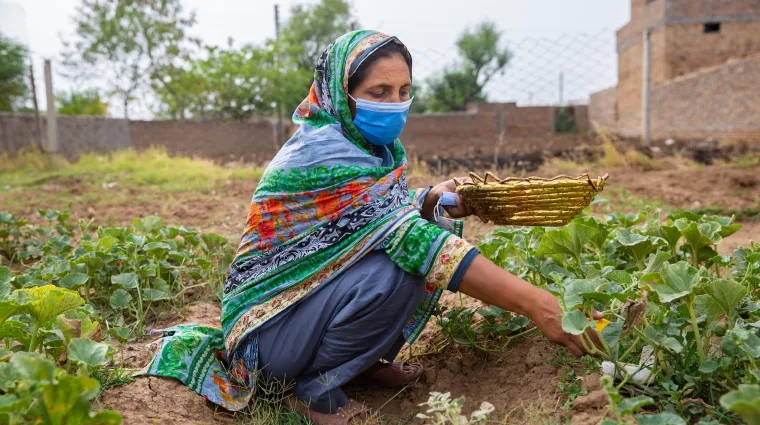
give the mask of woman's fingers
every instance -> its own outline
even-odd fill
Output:
[[[604,313],[594,310],[594,311],[592,314],[592,318],[595,320],[600,320],[604,318]]]

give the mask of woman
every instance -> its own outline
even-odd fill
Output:
[[[455,190],[454,181],[411,192],[406,188],[406,156],[399,139],[411,103],[412,57],[399,39],[371,31],[354,31],[335,40],[320,56],[310,94],[294,113],[294,121],[302,126],[269,164],[253,196],[245,231],[224,289],[222,329],[184,324],[162,331],[163,337],[151,345],[156,357],[142,373],[175,377],[213,402],[233,411],[244,408],[251,398],[257,378],[291,381],[294,385],[289,403],[319,424],[349,424],[367,417],[358,403],[348,399],[340,387],[349,382],[394,386],[413,382],[422,372],[420,365],[391,363],[405,341],[412,343],[425,326],[443,290],[457,291],[530,318],[549,339],[566,347],[576,355],[584,354],[580,339],[561,331],[561,310],[554,296],[512,275],[489,261],[461,238],[462,221],[441,218],[440,194]],[[445,209],[452,218],[461,218],[474,213],[459,197],[456,206]]]

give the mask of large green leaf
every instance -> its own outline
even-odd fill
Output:
[[[132,299],[132,297],[129,292],[121,288],[117,288],[114,292],[109,299],[109,303],[112,308],[119,310],[127,308]]]
[[[119,285],[125,289],[136,289],[138,286],[138,278],[137,274],[133,273],[124,273],[116,275],[111,277],[111,282],[114,284]]]
[[[133,226],[141,230],[145,233],[148,234],[164,226],[164,222],[160,217],[154,216],[148,216],[141,220],[137,219],[133,220]]]
[[[644,330],[644,336],[650,340],[652,344],[656,345],[671,351],[677,354],[683,352],[683,347],[681,343],[674,338],[663,334],[652,325],[648,325]]]
[[[624,399],[616,405],[616,409],[619,413],[624,415],[631,414],[648,405],[654,404],[654,400],[650,397],[646,396],[636,396],[638,397],[626,398]]]
[[[657,239],[646,236],[635,232],[631,229],[626,228],[624,229],[620,229],[616,235],[616,241],[626,248],[633,256],[638,264],[643,263],[647,256],[656,249],[654,243]]]
[[[73,361],[80,362],[92,367],[101,366],[107,363],[108,359],[107,355],[108,351],[108,344],[104,343],[96,342],[92,340],[84,338],[73,338],[68,345],[68,358]]]
[[[565,309],[569,311],[577,308],[583,305],[585,302],[584,294],[594,293],[599,285],[603,284],[605,280],[597,279],[567,279],[564,283],[563,301]]]
[[[23,379],[22,375],[14,366],[7,362],[0,362],[0,392],[4,392],[6,393],[15,386],[16,381]]]
[[[565,332],[575,335],[581,335],[584,331],[590,327],[590,325],[585,315],[582,311],[578,310],[573,310],[575,311],[568,312],[563,315],[562,322],[562,327]]]
[[[34,318],[38,324],[44,324],[58,315],[68,310],[84,305],[84,301],[78,293],[64,288],[57,287],[53,285],[45,285],[45,286],[30,288],[23,288],[16,291],[25,293],[31,301],[23,306],[23,310]]]
[[[2,325],[7,319],[21,311],[22,305],[16,299],[11,298],[0,301],[0,325]]]
[[[644,273],[652,273],[659,272],[665,263],[672,258],[671,254],[665,251],[659,251],[651,255],[650,254]]]
[[[669,264],[664,267],[660,273],[662,278],[661,282],[655,282],[648,284],[658,295],[662,302],[671,302],[681,298],[690,294],[697,281],[698,270],[682,260],[681,262],[674,264]]]
[[[675,225],[692,248],[698,250],[703,247],[717,244],[721,239],[720,233],[721,225],[715,222],[708,222],[698,223],[684,218],[680,218],[674,222]]]
[[[63,287],[67,289],[75,289],[85,284],[89,278],[88,274],[72,272],[68,274],[63,278],[59,282],[59,286]]]
[[[540,255],[569,255],[579,260],[584,248],[593,236],[597,233],[596,229],[575,221],[560,229],[554,229],[546,232],[540,240],[537,252]]]
[[[134,336],[134,332],[130,328],[126,327],[118,327],[109,329],[107,333],[113,337],[120,342],[124,343],[135,337]]]
[[[602,337],[605,342],[610,349],[613,350],[616,348],[619,343],[624,325],[624,320],[620,320],[615,322],[609,323],[602,331]]]
[[[730,392],[722,396],[719,403],[725,408],[737,414],[748,424],[760,424],[760,385],[740,384],[738,390]]]
[[[0,299],[1,299],[9,295],[11,291],[11,273],[9,268],[2,266],[0,269]]]
[[[724,314],[722,307],[708,294],[702,294],[696,296],[695,303],[695,309],[700,315],[704,315],[709,323],[713,322],[717,319]]]
[[[19,352],[12,355],[9,362],[24,378],[31,381],[50,382],[54,381],[56,367],[54,363],[38,353]]]
[[[687,422],[681,417],[674,413],[670,412],[664,412],[656,414],[640,414],[635,416],[636,422],[639,425],[687,425]]]
[[[143,298],[148,301],[168,300],[170,298],[166,292],[156,289],[148,288],[144,288],[142,291]]]
[[[706,289],[706,291],[712,298],[726,316],[731,317],[734,315],[737,307],[747,294],[747,290],[744,286],[733,280],[713,280]]]

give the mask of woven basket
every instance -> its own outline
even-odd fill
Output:
[[[563,175],[548,179],[537,177],[517,178],[513,177],[500,179],[490,172],[483,178],[470,172],[471,183],[456,181],[457,191],[469,205],[495,224],[525,226],[561,226],[566,224],[592,202],[597,193],[602,190],[608,175],[591,179],[588,174],[573,178]]]

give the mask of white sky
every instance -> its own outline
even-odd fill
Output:
[[[489,97],[494,100],[511,100],[523,104],[557,103],[559,73],[564,72],[564,101],[583,100],[592,92],[615,84],[616,70],[614,31],[626,23],[630,15],[629,0],[353,0],[353,9],[362,27],[376,29],[399,37],[412,51],[415,61],[415,77],[424,77],[439,70],[455,58],[454,45],[456,38],[463,30],[484,20],[491,20],[501,28],[514,54],[514,59],[504,76],[488,86]],[[281,20],[286,20],[291,6],[296,3],[312,3],[316,0],[186,0],[187,9],[196,9],[198,22],[191,32],[208,44],[225,45],[228,37],[234,38],[237,45],[248,42],[257,44],[274,35],[274,3],[280,4]],[[71,18],[81,0],[0,0],[0,31],[29,44],[35,60],[36,73],[42,76],[42,58],[58,59],[62,48],[61,38],[71,34],[73,30]],[[55,89],[65,89],[71,86],[61,77],[56,77]],[[120,115],[120,111],[112,110],[113,115]]]

